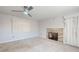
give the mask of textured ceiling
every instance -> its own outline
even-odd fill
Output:
[[[23,10],[23,6],[0,6],[0,12],[3,13],[4,13],[17,16],[23,17],[28,19],[39,20],[47,19],[58,16],[67,15],[77,13],[79,12],[79,7],[77,6],[72,7],[74,6],[33,6],[34,8],[31,12],[30,10],[30,15],[31,13],[32,17],[28,17],[30,16],[23,14],[25,13],[19,12],[13,12],[10,10]]]

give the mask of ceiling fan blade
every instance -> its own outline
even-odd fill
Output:
[[[32,17],[29,13],[28,15],[31,17]]]
[[[23,12],[25,11],[17,10],[12,10],[12,12]]]
[[[28,9],[29,11],[33,9],[32,5],[31,7],[30,5]]]
[[[25,10],[29,11],[33,9],[33,7],[31,6],[24,6],[24,11],[27,11]]]
[[[29,6],[24,6],[24,9],[27,9],[28,7]]]

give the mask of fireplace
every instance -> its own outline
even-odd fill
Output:
[[[46,37],[49,39],[55,40],[58,41],[63,42],[63,28],[47,28],[47,33]]]
[[[48,32],[48,39],[50,39],[58,41],[58,33],[50,32]]]

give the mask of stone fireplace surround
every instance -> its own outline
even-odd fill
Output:
[[[50,32],[54,33],[58,33],[58,41],[64,42],[63,41],[63,28],[47,28],[47,39],[48,37],[48,33]]]

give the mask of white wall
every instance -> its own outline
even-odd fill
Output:
[[[78,17],[78,23],[77,27],[78,25],[77,32],[77,45],[79,48],[79,15]]]
[[[13,41],[17,40],[30,38],[39,36],[39,28],[38,21],[33,20],[29,20],[22,18],[9,15],[5,14],[0,14],[0,43],[6,42]]]
[[[47,27],[48,28],[64,28],[64,21],[63,17],[56,17],[54,18],[45,20],[41,20],[40,23],[40,36],[44,38],[46,38]]]

